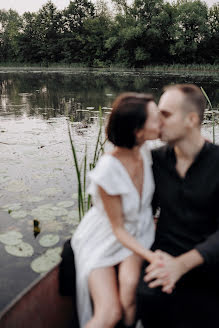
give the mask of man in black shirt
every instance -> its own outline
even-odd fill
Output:
[[[159,105],[161,116],[161,139],[169,144],[153,151],[153,169],[156,186],[153,203],[155,208],[160,207],[160,214],[157,225],[155,241],[151,248],[158,253],[160,259],[153,263],[144,265],[137,292],[137,304],[139,316],[145,328],[159,327],[182,328],[219,327],[219,321],[217,313],[219,309],[219,173],[219,147],[205,141],[201,134],[200,129],[206,104],[204,97],[200,89],[193,85],[174,85],[167,88],[160,100]]]

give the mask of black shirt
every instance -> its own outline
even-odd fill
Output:
[[[160,215],[157,226],[155,241],[152,247],[153,250],[158,249],[165,251],[174,256],[176,256],[195,248],[200,252],[204,259],[206,264],[215,264],[219,265],[219,146],[206,142],[201,150],[188,170],[184,178],[180,177],[176,170],[176,159],[174,149],[169,146],[165,146],[152,151],[154,176],[156,185],[153,203],[154,207],[160,206]]]

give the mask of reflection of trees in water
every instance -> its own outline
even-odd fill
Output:
[[[172,83],[195,83],[204,88],[215,107],[219,104],[219,96],[217,92],[219,81],[212,81],[212,77],[198,76],[199,77],[189,76],[164,76],[156,74],[146,75],[140,75],[139,73],[131,74],[113,74],[74,73],[51,73],[47,72],[27,73],[12,73],[0,74],[1,111],[9,112],[18,116],[25,114],[29,116],[35,116],[40,115],[46,118],[52,117],[56,117],[60,115],[73,116],[76,120],[85,119],[92,115],[87,112],[77,112],[78,109],[86,109],[86,107],[94,107],[97,111],[99,106],[106,107],[111,107],[113,100],[120,92],[131,91],[150,93],[154,94],[156,101],[158,101],[163,86]]]

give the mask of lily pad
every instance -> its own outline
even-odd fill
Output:
[[[44,200],[44,198],[39,196],[28,196],[26,199],[27,202],[39,202],[43,200]]]
[[[14,180],[10,181],[10,182],[6,188],[7,191],[14,192],[19,192],[26,191],[28,189],[26,185],[21,181],[15,180]]]
[[[72,198],[77,200],[78,198],[78,193],[73,193],[72,196]]]
[[[45,204],[38,206],[38,208],[43,209],[50,209],[54,206],[53,205],[52,203],[48,203],[46,204]]]
[[[75,218],[71,217],[65,216],[63,217],[62,218],[62,219],[66,224],[71,225],[77,225],[79,223],[79,219],[74,217]]]
[[[42,273],[46,272],[50,270],[56,265],[60,262],[61,258],[60,255],[62,250],[61,247],[56,247],[58,248],[47,250],[45,253],[34,260],[32,261],[31,266],[32,270],[38,273]]]
[[[77,228],[77,226],[75,227],[71,230],[70,231],[70,232],[73,236]]]
[[[42,230],[48,233],[51,232],[57,232],[55,233],[62,231],[63,233],[63,222],[59,222],[52,220],[54,221],[45,221],[47,220],[43,221],[42,226]]]
[[[0,176],[0,184],[6,183],[6,182],[10,181],[10,177],[6,176]]]
[[[70,201],[66,200],[68,201],[64,201],[57,203],[57,206],[66,208],[74,206],[74,203],[76,202],[69,200]]]
[[[52,207],[51,210],[52,210],[54,215],[57,216],[59,216],[68,215],[68,211],[64,208],[60,207]]]
[[[32,256],[34,252],[33,247],[29,244],[21,241],[18,245],[5,245],[5,250],[10,254],[19,257],[30,257]]]
[[[54,196],[58,193],[62,191],[61,190],[56,188],[46,188],[48,189],[41,190],[40,193],[41,195],[50,196]]]
[[[13,211],[9,214],[14,218],[17,219],[26,217],[27,216],[27,212],[25,210],[21,210],[19,211]]]
[[[79,224],[79,218],[78,211],[76,210],[71,210],[73,211],[69,211],[67,216],[63,216],[62,219],[64,222],[70,225],[75,225]]]
[[[41,220],[46,217],[47,218],[55,219],[54,211],[49,208],[41,208],[39,207],[34,209],[31,212],[31,216],[36,217]]]
[[[44,247],[51,247],[58,243],[60,239],[61,238],[57,235],[49,234],[42,236],[39,241],[39,244]]]
[[[41,212],[36,212],[36,214],[33,214],[34,209],[31,213],[32,216],[42,222],[45,221],[45,222],[54,221],[56,220],[56,217],[53,215],[49,213],[45,212],[39,213]]]
[[[2,206],[1,208],[6,211],[10,210],[13,211],[19,210],[21,208],[21,204],[19,203],[15,203],[13,204],[7,204]]]
[[[16,231],[8,231],[8,232],[1,234],[0,235],[0,242],[4,243],[6,245],[16,245],[22,242],[21,241],[21,240],[23,236],[20,232]]]
[[[73,218],[79,220],[79,214],[77,210],[72,210],[68,212],[68,218],[72,218],[73,220]]]

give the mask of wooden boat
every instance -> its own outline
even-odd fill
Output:
[[[49,272],[43,277],[39,278],[35,281],[15,299],[0,314],[0,327],[3,328],[73,328],[78,328],[77,318],[75,308],[75,303],[71,296],[61,296],[59,289],[59,266],[57,266]]]

